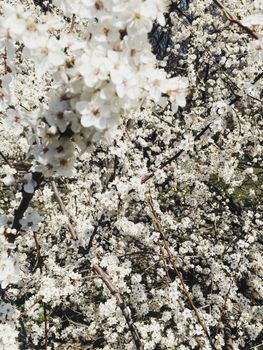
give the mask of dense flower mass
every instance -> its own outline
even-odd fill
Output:
[[[262,171],[263,33],[263,0],[178,0],[20,0],[0,1],[0,350],[89,350],[93,349],[114,350],[238,350],[259,349],[262,341],[262,226],[262,203],[263,175]]]

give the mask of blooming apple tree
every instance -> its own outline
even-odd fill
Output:
[[[199,1],[131,0],[78,0],[20,1],[8,0],[0,4],[0,138],[0,204],[0,349],[120,349],[171,350],[204,349],[211,350],[256,348],[260,346],[262,327],[262,226],[262,156],[263,4],[261,0],[228,1],[210,0]]]

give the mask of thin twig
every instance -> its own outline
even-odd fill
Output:
[[[251,36],[253,37],[253,38],[258,40],[259,38],[258,34],[253,31],[253,30],[248,27],[244,25],[232,14],[230,12],[221,2],[217,0],[213,0],[214,3],[222,10],[224,14],[230,22],[237,24],[237,25],[245,31]]]
[[[76,22],[76,16],[77,15],[73,14],[71,20],[71,25],[69,31],[70,34],[73,30],[74,26]]]
[[[51,183],[52,188],[54,193],[54,195],[57,201],[61,211],[63,215],[68,216],[63,202],[57,188],[56,184],[54,180],[52,180]],[[69,218],[68,227],[68,228],[70,232],[72,239],[76,239],[77,237],[76,232]]]
[[[87,253],[89,253],[91,248],[92,248],[93,241],[98,231],[99,227],[100,227],[104,217],[103,213],[99,219],[98,223],[95,227],[90,237],[87,249]]]
[[[216,350],[216,348],[211,338],[206,325],[199,314],[199,313],[193,302],[192,298],[184,281],[182,274],[178,269],[173,254],[172,254],[167,241],[162,227],[160,221],[161,220],[154,208],[153,202],[151,197],[149,197],[148,200],[148,204],[151,210],[153,217],[153,221],[154,225],[159,232],[163,243],[163,246],[168,256],[168,258],[176,274],[180,281],[183,292],[188,300],[188,301],[192,308],[198,322],[199,323],[208,339],[212,349]]]
[[[66,318],[68,322],[69,322],[80,327],[88,328],[91,326],[82,323],[76,322],[72,320],[65,315]]]
[[[7,164],[12,168],[12,167],[11,163],[10,163],[5,155],[0,151],[0,155],[6,163]]]
[[[99,266],[95,264],[91,267],[96,271],[103,281],[113,296],[115,296],[116,300],[117,300],[117,304],[121,310],[124,317],[127,323],[129,329],[131,333],[137,350],[143,350],[143,345],[141,341],[139,333],[131,317],[131,313],[124,301],[118,289],[112,282],[109,277]]]
[[[44,344],[45,348],[43,349],[47,350],[48,348],[48,330],[47,315],[46,304],[47,303],[43,302],[44,318],[44,326],[45,338],[44,342],[45,346]]]
[[[4,53],[4,70],[5,74],[11,73],[12,71],[10,67],[8,66],[7,61],[7,50],[5,46]]]

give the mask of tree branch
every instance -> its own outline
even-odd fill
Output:
[[[148,199],[148,204],[152,213],[154,225],[160,234],[162,241],[164,250],[165,250],[168,256],[168,258],[170,262],[173,267],[174,271],[179,279],[181,284],[182,290],[188,300],[189,304],[190,304],[193,311],[198,322],[202,328],[213,350],[217,350],[211,338],[206,325],[199,314],[199,313],[193,302],[192,298],[184,281],[183,276],[179,270],[178,269],[173,255],[171,251],[166,238],[162,227],[160,222],[160,218],[154,208],[152,199],[150,196]]]
[[[112,282],[109,277],[99,266],[95,264],[92,267],[98,274],[101,278],[113,296],[115,296],[117,303],[121,310],[123,315],[125,318],[129,329],[131,333],[137,350],[143,350],[143,345],[141,341],[139,333],[131,317],[131,313],[121,296],[121,295],[118,289]]]
[[[219,0],[213,0],[213,1],[217,6],[218,7],[222,10],[227,19],[231,22],[236,24],[251,36],[255,39],[257,39],[258,41],[259,37],[258,34],[253,31],[253,30],[248,27],[244,25],[233,15],[230,12]]]
[[[51,181],[51,185],[54,193],[54,195],[57,201],[61,211],[63,215],[68,216],[63,202],[57,188],[55,181]],[[76,232],[69,218],[68,227],[68,228],[70,232],[72,239],[74,239],[74,241],[77,237]]]

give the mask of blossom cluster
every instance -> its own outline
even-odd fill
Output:
[[[80,151],[85,151],[91,142],[112,138],[115,133],[120,116],[129,110],[139,108],[146,98],[164,104],[167,98],[171,104],[175,113],[179,106],[185,106],[188,83],[186,78],[175,77],[168,79],[165,70],[156,68],[156,60],[147,37],[156,19],[160,25],[165,25],[164,13],[166,9],[165,2],[160,0],[134,1],[63,1],[55,0],[54,5],[66,16],[72,16],[71,26],[63,25],[55,15],[39,20],[30,12],[19,6],[15,8],[4,4],[0,30],[2,39],[0,49],[5,50],[7,71],[6,77],[15,75],[14,57],[18,44],[22,59],[33,61],[36,79],[48,74],[52,82],[48,89],[45,104],[32,113],[8,110],[10,122],[16,121],[20,127],[18,133],[22,133],[24,124],[32,133],[29,155],[33,155],[39,166],[34,168],[48,176],[53,174],[71,176],[73,170],[75,144]]]

